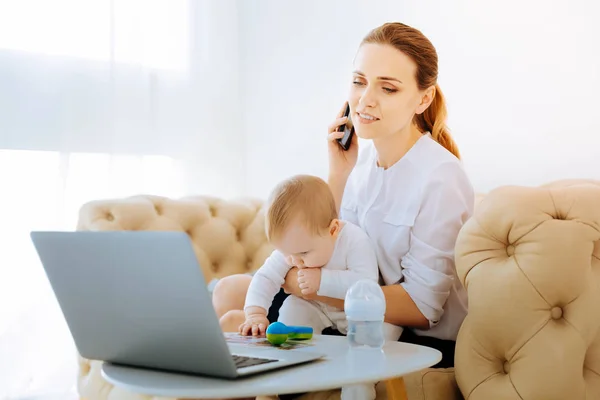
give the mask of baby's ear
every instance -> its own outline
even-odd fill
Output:
[[[337,219],[333,219],[330,224],[329,231],[330,235],[332,236],[339,232],[340,226],[340,221]]]

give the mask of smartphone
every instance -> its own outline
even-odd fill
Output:
[[[344,136],[337,141],[346,152],[350,147],[354,133],[354,128],[350,116],[350,108],[348,103],[345,112],[343,116],[348,117],[347,123],[338,127],[338,132],[344,131]]]

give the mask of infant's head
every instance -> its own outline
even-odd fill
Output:
[[[334,197],[327,183],[318,177],[306,175],[297,175],[283,181],[276,186],[270,197],[265,221],[267,238],[275,248],[282,252],[291,264],[300,267],[321,267],[327,263],[331,257],[335,246],[335,241],[340,228]]]

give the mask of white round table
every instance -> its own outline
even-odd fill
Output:
[[[346,337],[337,336],[315,335],[312,341],[314,346],[293,350],[323,353],[327,356],[318,361],[252,376],[231,380],[201,376],[197,376],[120,366],[104,363],[102,370],[103,377],[110,383],[136,393],[157,396],[200,399],[205,398],[229,398],[281,394],[310,392],[333,389],[350,384],[382,381],[403,376],[429,367],[440,361],[442,356],[439,351],[431,348],[399,342],[387,342],[381,352],[368,350],[350,350]]]

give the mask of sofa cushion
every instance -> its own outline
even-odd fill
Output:
[[[460,279],[468,290],[469,311],[458,336],[455,362],[457,381],[467,399],[513,398],[530,399],[567,399],[600,398],[600,181],[562,181],[536,188],[511,186],[499,188],[489,193],[479,204],[474,215],[460,232],[456,247],[457,267]]]
[[[187,232],[191,239],[207,283],[214,279],[234,274],[256,271],[273,250],[271,245],[267,242],[264,230],[264,217],[263,202],[255,199],[225,200],[207,196],[188,197],[176,200],[157,196],[144,195],[121,199],[92,201],[83,205],[79,213],[77,229],[97,231],[106,230],[150,230]]]

